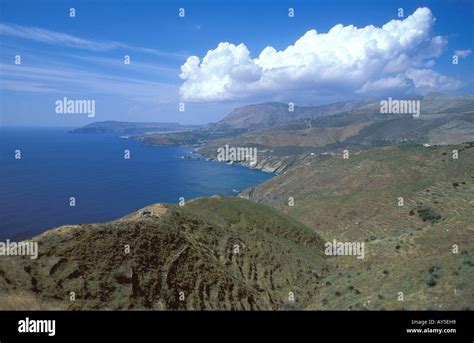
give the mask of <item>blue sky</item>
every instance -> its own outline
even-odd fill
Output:
[[[473,10],[473,1],[168,1],[44,1],[4,0],[1,5],[0,24],[1,125],[42,126],[77,126],[100,120],[165,121],[198,124],[218,120],[237,106],[263,101],[293,101],[300,104],[315,104],[371,96],[399,96],[439,91],[455,94],[473,93]],[[55,113],[55,101],[63,98],[96,100],[96,118],[89,118],[85,115],[67,115]],[[380,31],[382,26],[392,20],[405,20],[419,8],[428,7],[429,11],[421,11],[403,25]],[[452,55],[459,51],[459,65],[452,64]],[[68,17],[71,6],[76,9],[76,18]],[[185,8],[185,18],[178,17],[178,8]],[[123,64],[124,55],[130,55],[131,65]],[[179,102],[185,102],[185,112],[178,112]],[[290,6],[296,11],[293,18],[287,17]],[[397,18],[397,8],[403,8],[404,17]],[[21,65],[15,65],[15,55],[21,55]],[[342,24],[341,28],[324,35],[337,24]],[[260,55],[266,47],[274,47],[273,51]],[[401,43],[394,43],[390,35],[395,35]],[[359,28],[374,26],[361,31],[349,25]],[[368,46],[376,41],[375,48]]]

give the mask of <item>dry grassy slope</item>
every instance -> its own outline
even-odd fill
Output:
[[[138,212],[110,223],[64,227],[49,231],[35,238],[39,244],[40,256],[37,261],[21,257],[0,258],[0,308],[137,309],[263,309],[305,308],[320,286],[320,280],[327,272],[321,239],[310,229],[271,208],[238,198],[204,198],[188,202],[184,207],[168,205],[153,205],[144,209],[147,217]],[[294,292],[296,299],[294,303],[287,301],[289,292]],[[68,298],[71,291],[76,292],[76,300],[72,302]],[[130,253],[125,255],[124,246],[130,244]],[[235,244],[239,245],[239,254],[234,253]],[[184,292],[185,300],[179,300],[180,292]]]
[[[380,235],[380,226],[390,234],[390,227],[397,225],[410,227],[419,222],[416,216],[401,216],[415,206],[412,195],[420,191],[431,197],[435,196],[437,187],[445,183],[462,182],[473,183],[474,149],[465,145],[427,148],[408,144],[407,146],[378,148],[350,155],[349,159],[343,159],[342,154],[322,161],[315,156],[315,162],[311,163],[308,157],[306,163],[289,170],[283,175],[278,176],[257,187],[247,190],[242,194],[258,202],[268,203],[317,230],[323,235],[329,232],[348,238],[367,237],[375,231]],[[459,150],[459,160],[453,160],[451,156],[453,148]],[[397,197],[404,197],[405,206],[397,207]],[[287,205],[288,197],[295,198],[295,206],[291,207]],[[460,187],[450,187],[460,193],[465,185],[461,184]],[[438,202],[449,201],[440,193]],[[370,221],[377,221],[378,228],[373,227]],[[392,216],[397,222],[390,222]]]
[[[325,240],[354,241],[366,241],[366,256],[364,260],[358,260],[352,257],[336,257],[330,259],[332,273],[325,279],[326,286],[315,297],[310,308],[323,309],[394,309],[398,308],[415,309],[450,309],[474,308],[474,155],[474,144],[427,148],[415,146],[379,148],[352,155],[347,161],[340,156],[321,162],[295,168],[243,194],[254,200],[268,203],[315,229]],[[289,207],[286,202],[289,196],[295,197],[295,207]],[[451,158],[453,148],[459,150],[459,159],[455,160]],[[452,244],[459,244],[459,254],[452,254]],[[398,301],[397,296],[400,291],[404,293],[404,302]],[[398,207],[398,197],[404,197],[404,206]]]
[[[273,149],[283,147],[322,147],[336,143],[343,142],[348,138],[358,134],[363,128],[373,124],[369,121],[364,123],[359,123],[340,127],[318,128],[316,127],[299,130],[275,129],[260,131],[256,133],[250,133],[239,136],[215,140],[205,148],[211,146],[214,153],[216,154],[217,147],[226,145],[235,146],[249,146],[270,147]]]

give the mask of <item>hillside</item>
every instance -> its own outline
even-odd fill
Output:
[[[268,128],[235,136],[216,139],[210,142],[214,145],[224,144],[227,140],[227,144],[238,146],[255,146],[263,149],[271,148],[277,151],[288,146],[300,152],[308,151],[304,148],[315,148],[311,151],[319,152],[337,149],[342,147],[361,150],[372,147],[397,144],[401,142],[427,143],[440,145],[447,144],[455,144],[474,140],[474,102],[469,110],[463,113],[455,112],[456,108],[451,108],[452,112],[440,114],[436,113],[422,115],[418,118],[414,118],[410,115],[403,114],[395,115],[389,115],[377,113],[344,113],[313,119],[309,118],[291,121],[272,128]]]
[[[429,93],[425,95],[425,96],[414,98],[420,100],[420,111],[422,115],[445,114],[455,114],[472,113],[474,105],[474,95],[470,94],[461,96],[449,96],[449,95],[437,92]],[[364,114],[376,114],[380,113],[380,102],[373,102],[360,106],[353,111],[353,113]]]
[[[257,187],[245,191],[241,196],[270,205],[311,227],[327,241],[363,241],[366,245],[366,256],[364,260],[358,260],[351,257],[334,257],[329,259],[332,273],[324,280],[332,287],[323,289],[314,299],[310,308],[321,309],[457,309],[474,307],[474,201],[474,144],[464,144],[459,146],[427,147],[409,145],[373,149],[350,155],[349,159],[343,159],[340,154],[322,161],[306,159],[305,164],[295,167]],[[460,152],[457,160],[452,159],[452,152],[455,148]],[[398,291],[404,292],[404,302],[397,301]],[[453,244],[459,244],[459,254],[452,253]],[[288,206],[289,196],[294,197],[294,206]],[[403,206],[398,205],[399,197],[403,197]]]
[[[427,115],[416,119],[406,115],[379,115],[341,114],[319,118],[294,121],[277,127],[231,136],[221,137],[206,141],[197,146],[199,153],[211,159],[216,159],[218,148],[227,145],[237,147],[255,147],[259,150],[256,168],[272,172],[282,173],[293,167],[315,159],[316,154],[320,158],[325,158],[328,153],[337,154],[346,149],[353,152],[379,147],[410,143],[436,145],[458,144],[465,142],[474,141],[474,113],[462,114]]]
[[[231,309],[240,310],[304,308],[320,286],[320,280],[327,272],[321,239],[310,229],[268,207],[237,198],[202,198],[188,202],[184,207],[169,205],[153,205],[116,221],[102,224],[67,226],[49,231],[33,239],[39,243],[39,260],[19,257],[0,258],[0,308],[121,309]],[[288,301],[289,292],[295,293],[295,302]],[[70,292],[76,292],[76,301],[69,301]],[[130,245],[130,254],[125,253],[125,245]]]

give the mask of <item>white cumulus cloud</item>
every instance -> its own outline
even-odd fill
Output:
[[[280,52],[270,46],[263,49],[257,58],[252,58],[245,44],[236,45],[228,42],[221,42],[214,50],[209,50],[202,60],[196,56],[190,56],[182,66],[180,76],[183,80],[180,90],[181,98],[188,101],[215,101],[241,99],[259,96],[268,96],[285,94],[342,92],[359,94],[390,91],[419,92],[459,86],[459,82],[430,70],[435,59],[440,56],[447,42],[443,37],[432,34],[435,21],[430,8],[418,8],[413,14],[403,20],[392,20],[381,27],[369,26],[358,28],[352,25],[346,26],[339,24],[334,26],[326,33],[319,33],[315,30],[308,31],[293,44]]]

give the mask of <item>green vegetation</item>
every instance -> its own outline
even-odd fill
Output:
[[[45,303],[52,304],[58,308],[81,309],[229,309],[241,310],[305,308],[309,300],[317,291],[321,280],[328,272],[322,250],[322,241],[311,229],[271,208],[238,198],[204,198],[190,201],[183,207],[171,205],[153,205],[114,222],[58,228],[35,238],[40,243],[40,256],[36,261],[20,257],[10,257],[0,260],[0,291],[11,299],[21,293],[33,298],[28,304],[36,308]],[[75,292],[76,300],[70,302],[70,292]],[[290,291],[295,295],[295,301],[288,300]],[[127,245],[131,248],[129,253],[124,253]]]
[[[432,208],[426,207],[421,207],[417,209],[417,211],[419,216],[423,221],[427,221],[431,223],[434,223],[440,221],[441,217],[441,215],[435,212]]]
[[[242,194],[255,201],[269,204],[312,228],[326,240],[353,241],[364,241],[366,256],[363,261],[348,257],[329,258],[330,272],[325,279],[325,285],[315,297],[309,309],[407,309],[418,310],[430,308],[443,309],[459,309],[473,306],[474,292],[474,275],[467,252],[474,251],[472,196],[474,192],[474,151],[471,144],[467,143],[456,146],[434,147],[427,148],[415,145],[371,149],[357,154],[351,154],[348,161],[339,156],[294,168]],[[455,149],[460,152],[457,160],[445,158]],[[287,200],[290,195],[295,198],[295,207],[288,206]],[[453,244],[459,244],[460,253],[453,253]],[[403,292],[404,300],[398,301],[398,292]],[[399,197],[403,198],[403,206],[398,206]],[[351,291],[351,287],[357,289],[359,293]],[[459,186],[453,187],[453,182],[457,182]]]

